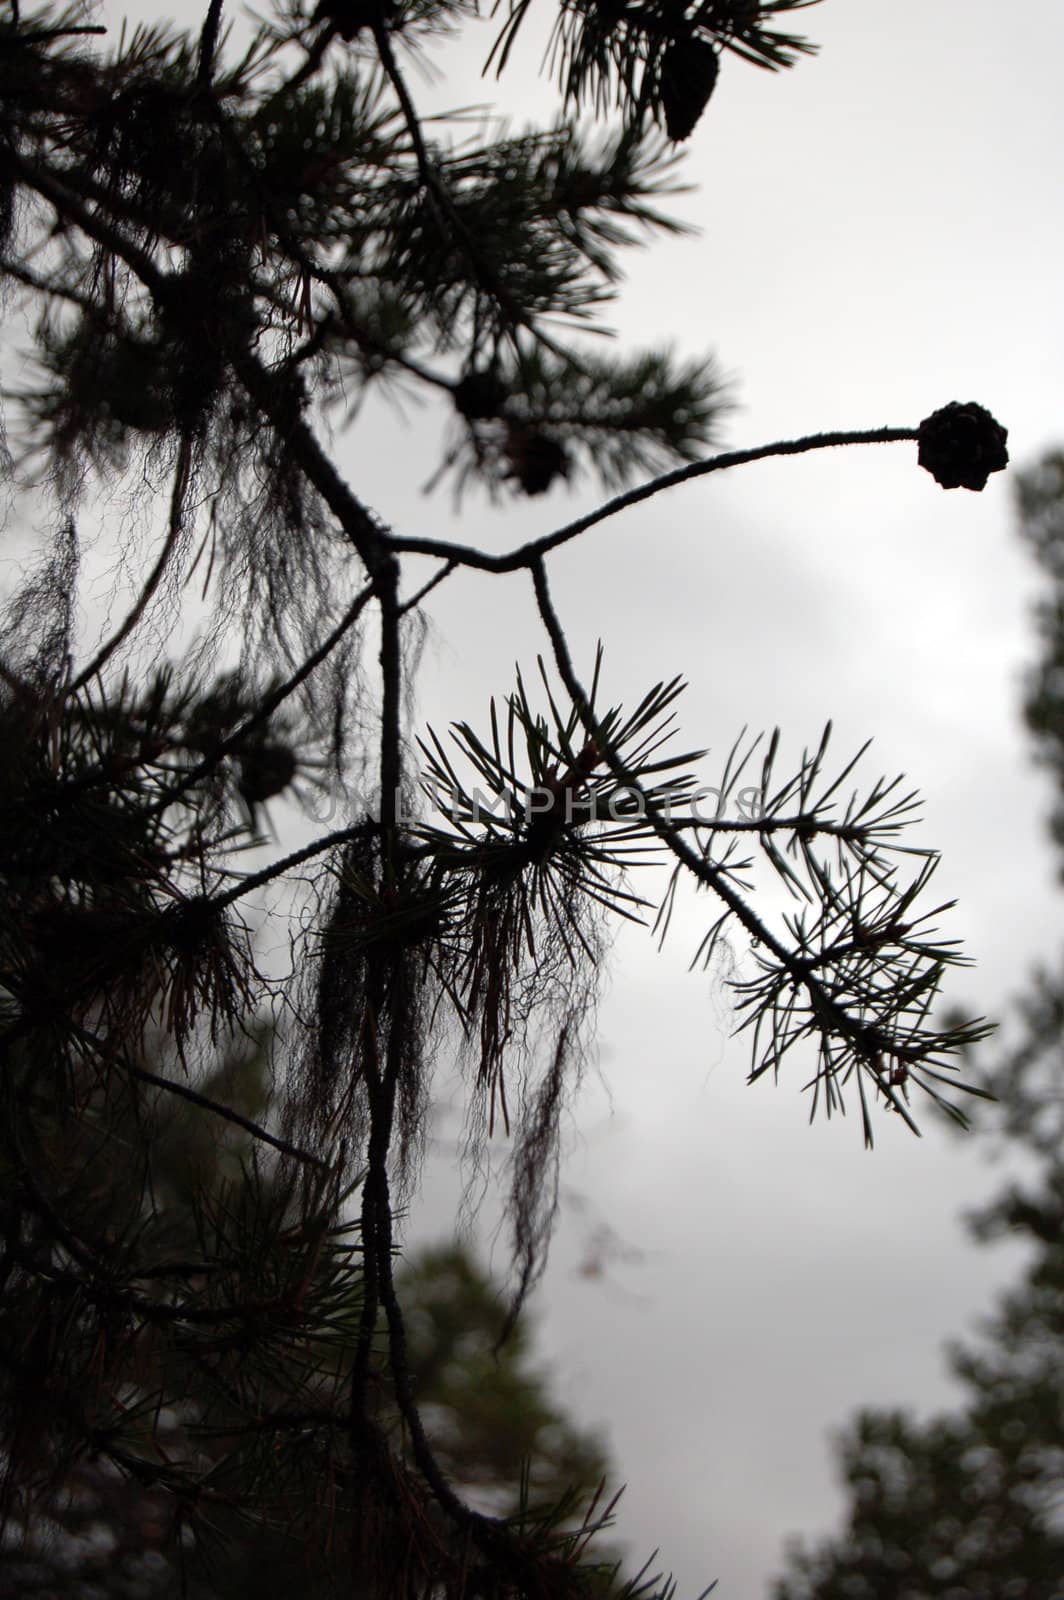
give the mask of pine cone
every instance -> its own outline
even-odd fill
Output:
[[[512,426],[508,429],[504,450],[510,464],[510,477],[516,480],[526,495],[537,496],[547,492],[557,477],[567,477],[570,469],[570,459],[563,445],[548,434],[533,428]]]
[[[674,142],[682,142],[689,137],[700,118],[713,91],[719,71],[718,56],[713,46],[701,39],[693,38],[672,41],[665,50],[661,66],[661,101],[668,138]]]
[[[274,798],[288,787],[296,776],[298,764],[295,754],[288,746],[278,743],[264,743],[250,747],[240,758],[237,788],[245,802],[253,806]]]
[[[1003,470],[1008,464],[1007,431],[979,404],[953,402],[930,415],[920,423],[918,433],[918,461],[946,490],[961,486],[977,492],[984,488],[991,473]]]
[[[452,392],[453,402],[457,411],[469,421],[486,420],[500,415],[509,393],[506,385],[498,375],[490,370],[473,371],[467,373],[455,386]]]

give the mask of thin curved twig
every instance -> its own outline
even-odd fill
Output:
[[[129,1069],[131,1075],[164,1091],[186,1100],[190,1103],[240,1127],[258,1141],[266,1144],[302,1163],[328,1170],[329,1163],[286,1140],[270,1133],[258,1124],[227,1106],[181,1083],[152,1072],[148,1069],[131,1065]]]
[[[219,894],[204,897],[204,903],[217,910],[223,909],[237,900],[281,876],[295,866],[335,847],[367,836],[378,831],[378,822],[366,821],[360,824],[333,832],[297,850],[255,873],[249,875]]]
[[[622,493],[561,528],[500,555],[445,541],[396,536],[391,545],[396,552],[428,555],[497,574],[525,569],[534,571],[535,565],[544,555],[566,543],[602,521],[679,484],[729,468],[772,457],[794,455],[815,450],[851,445],[918,441],[917,429],[885,427],[879,429],[825,432],[724,453],[675,469]]]
[[[322,663],[352,626],[374,593],[373,584],[368,584],[361,590],[335,627],[293,674],[259,702],[253,711],[201,761],[181,775],[180,779],[168,788],[155,808],[160,811],[165,810],[184,792],[217,766],[220,761],[235,751],[251,732],[267,721],[279,707]]]

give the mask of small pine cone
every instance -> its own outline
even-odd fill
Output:
[[[571,463],[564,446],[550,435],[531,427],[512,427],[508,428],[504,450],[510,464],[509,476],[518,482],[524,493],[530,496],[538,496],[548,491],[558,477],[567,478]]]
[[[500,415],[509,393],[506,385],[498,375],[490,370],[474,371],[467,373],[455,386],[452,392],[453,401],[456,409],[462,416],[471,421],[491,419]]]
[[[661,101],[668,138],[675,143],[688,139],[699,120],[712,93],[718,77],[719,63],[715,48],[703,39],[692,38],[672,41],[665,50],[661,66]]]
[[[283,792],[294,780],[298,767],[296,755],[288,746],[277,743],[263,743],[246,750],[241,756],[237,788],[244,801],[253,806],[265,802]]]
[[[1008,464],[1007,431],[989,412],[976,403],[953,402],[930,415],[920,423],[918,433],[918,461],[946,490],[961,486],[977,492],[984,488],[991,473],[1003,470]]]

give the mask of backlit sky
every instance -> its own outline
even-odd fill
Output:
[[[650,937],[626,933],[611,969],[598,1064],[572,1114],[562,1230],[539,1301],[542,1341],[561,1391],[583,1420],[604,1427],[627,1488],[620,1529],[640,1561],[656,1545],[690,1600],[714,1576],[728,1600],[761,1595],[790,1533],[825,1531],[836,1509],[827,1436],[861,1402],[936,1406],[950,1398],[939,1347],[968,1326],[1016,1261],[969,1245],[957,1218],[998,1180],[977,1151],[928,1131],[920,1141],[883,1116],[874,1153],[863,1151],[857,1116],[809,1127],[798,1062],[779,1087],[745,1085],[746,1045],[728,1040],[728,1004],[719,980],[685,970],[706,922],[688,916],[659,957]],[[716,93],[689,146],[688,178],[698,189],[674,205],[702,234],[633,253],[615,324],[628,344],[671,340],[692,355],[711,347],[736,378],[741,407],[728,423],[727,443],[743,445],[835,427],[911,426],[946,401],[978,399],[1006,424],[1019,463],[1064,435],[1064,206],[1062,200],[1064,9],[1057,0],[826,0],[794,20],[821,44],[821,55],[777,76],[726,58]],[[942,492],[915,464],[915,446],[896,445],[753,466],[680,488],[594,530],[553,560],[554,594],[585,676],[598,638],[606,643],[608,699],[630,698],[677,672],[690,681],[681,709],[685,746],[711,746],[708,780],[741,728],[782,727],[792,760],[832,716],[840,758],[874,736],[865,779],[902,771],[927,797],[920,839],[942,847],[941,897],[961,900],[945,931],[963,937],[978,966],[954,977],[950,997],[998,1015],[1037,953],[1055,953],[1061,912],[1043,825],[1050,797],[1018,725],[1021,675],[1034,650],[1029,611],[1038,583],[1014,533],[1007,474],[980,495]],[[457,517],[445,494],[424,498],[444,420],[427,407],[408,416],[369,410],[336,449],[352,487],[396,529],[504,549],[595,504],[591,483],[531,504],[493,507],[471,495]],[[458,575],[434,595],[418,705],[424,720],[483,719],[486,703],[543,649],[526,579]],[[496,84],[477,75],[495,32],[484,20],[449,54],[443,82],[411,81],[424,107],[488,99]],[[553,115],[554,87],[536,76],[535,7],[528,42],[501,87],[514,124]],[[454,1187],[441,1149],[413,1235],[434,1234]],[[639,1256],[581,1275],[592,1230],[604,1221]]]

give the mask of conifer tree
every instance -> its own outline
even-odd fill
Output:
[[[595,1553],[603,1503],[527,1503],[504,1517],[468,1504],[445,1469],[420,1409],[395,1271],[398,1208],[414,1195],[434,1065],[446,1057],[465,1065],[472,1144],[497,1127],[508,1133],[514,1280],[502,1344],[541,1270],[557,1204],[559,1122],[592,1033],[598,968],[618,919],[654,919],[648,861],[673,869],[655,924],[664,937],[675,897],[690,885],[711,908],[696,961],[708,963],[731,929],[754,943],[735,995],[757,1079],[811,1053],[814,1106],[832,1111],[851,1093],[870,1141],[877,1105],[913,1124],[916,1092],[949,1102],[956,1055],[981,1024],[938,1025],[931,1008],[956,948],[934,930],[933,851],[906,844],[916,798],[881,780],[844,799],[853,762],[831,768],[827,737],[786,775],[769,740],[746,815],[727,815],[751,752],[733,752],[711,816],[699,804],[700,758],[671,745],[680,680],[652,684],[634,708],[612,702],[607,658],[576,662],[549,586],[551,552],[675,483],[770,456],[859,443],[918,444],[917,460],[946,487],[977,489],[1006,464],[1005,430],[978,404],[952,402],[913,426],[813,435],[707,457],[724,398],[711,361],[656,350],[608,356],[581,336],[616,289],[620,250],[673,225],[662,211],[681,142],[703,128],[719,71],[789,68],[812,46],[789,26],[815,0],[561,0],[552,37],[560,110],[552,125],[519,133],[419,117],[408,62],[472,16],[461,0],[275,0],[241,55],[229,48],[222,0],[210,0],[194,34],[161,23],[109,36],[89,7],[10,3],[0,25],[0,258],[10,328],[30,331],[5,368],[11,525],[37,520],[43,546],[0,628],[0,876],[0,1051],[2,1059],[0,1399],[3,1515],[27,1521],[77,1462],[100,1462],[157,1498],[170,1542],[197,1582],[225,1540],[288,1536],[310,1571],[342,1551],[347,1583],[383,1595],[563,1596],[609,1579]],[[327,450],[323,423],[388,384],[436,395],[452,421],[441,476],[497,496],[543,496],[590,472],[612,496],[591,513],[502,554],[386,527]],[[410,707],[418,613],[432,589],[475,572],[534,588],[547,659],[494,701],[482,727],[420,728]],[[163,1159],[177,1116],[222,1145],[250,1136],[253,1152],[229,1186],[191,1178],[176,1222]],[[79,622],[79,564],[86,537],[114,540],[116,571],[134,574],[133,598],[95,638]],[[240,852],[270,842],[270,803],[323,790],[347,810],[341,826],[250,868]],[[273,1037],[269,1101],[249,1108],[216,1064],[265,1021]],[[284,984],[256,958],[251,908],[290,917],[294,978]],[[750,899],[745,845],[794,893],[794,911],[775,921]],[[499,74],[520,47],[529,0],[507,0],[490,58]],[[214,609],[195,639],[177,627],[183,596],[198,592]],[[663,1592],[644,1572],[624,1592]]]

